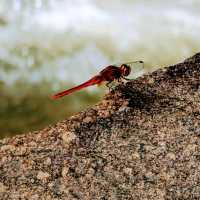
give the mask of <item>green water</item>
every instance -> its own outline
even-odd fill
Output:
[[[95,104],[99,100],[101,95],[94,91],[92,94],[81,92],[58,101],[53,101],[50,97],[50,93],[48,88],[50,84],[45,83],[36,85],[26,86],[27,92],[22,95],[17,95],[23,87],[23,83],[17,83],[15,88],[10,89],[14,91],[17,94],[12,94],[7,91],[8,87],[1,86],[0,112],[1,120],[0,126],[1,134],[1,138],[6,136],[10,136],[35,130],[40,129],[50,124],[54,124],[58,121],[63,120],[75,113],[81,110],[86,108],[90,105]]]

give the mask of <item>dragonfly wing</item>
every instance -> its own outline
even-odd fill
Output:
[[[119,82],[115,80],[115,81],[109,82],[105,85],[110,89],[114,89],[117,85],[118,86],[120,82]]]

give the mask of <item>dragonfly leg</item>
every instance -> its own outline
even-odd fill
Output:
[[[106,85],[109,89],[110,92],[112,89],[111,82],[107,82]]]
[[[124,78],[120,78],[117,80],[119,84],[124,84],[125,83],[123,79]]]
[[[123,77],[123,79],[127,81],[131,81],[135,79],[130,79]]]
[[[109,89],[109,91],[113,90],[116,86],[115,82],[116,83],[117,82],[111,81],[106,84],[106,85]]]
[[[118,81],[118,83],[122,84],[123,82],[124,81],[120,78],[116,81]]]

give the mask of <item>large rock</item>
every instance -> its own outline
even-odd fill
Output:
[[[104,98],[99,104],[64,121],[40,131],[7,139],[0,141],[0,199],[8,199],[64,199],[68,200],[79,199],[83,200],[130,199],[156,199],[200,199],[200,79],[200,53],[182,63],[160,70],[118,87]]]

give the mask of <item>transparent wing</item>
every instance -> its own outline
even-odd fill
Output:
[[[145,70],[144,66],[144,62],[142,61],[135,61],[131,62],[125,63],[120,63],[122,64],[120,65],[125,64],[131,67],[131,71],[127,78],[130,79],[134,79],[144,74]]]
[[[145,61],[134,61],[130,62],[122,62],[114,64],[114,65],[119,67],[124,64],[128,65],[129,67],[130,65],[131,71],[129,75],[128,74],[127,80],[129,79],[131,79],[129,80],[134,79],[140,76],[141,76],[145,73],[144,62]]]

